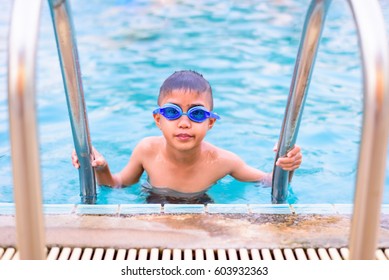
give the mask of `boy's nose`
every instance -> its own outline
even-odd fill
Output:
[[[189,128],[191,126],[191,122],[189,118],[185,115],[183,115],[179,118],[178,127],[181,128]]]

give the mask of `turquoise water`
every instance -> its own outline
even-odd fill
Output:
[[[279,135],[308,1],[303,0],[283,1],[188,1],[95,1],[71,1],[76,32],[88,114],[93,145],[106,157],[113,171],[117,172],[124,166],[137,142],[144,137],[161,134],[153,122],[151,113],[155,106],[160,83],[175,70],[190,69],[201,72],[210,82],[214,90],[215,110],[222,118],[207,135],[207,140],[218,146],[235,152],[251,165],[269,172],[273,166],[274,154],[272,149]],[[291,186],[297,203],[352,203],[353,199],[362,114],[362,93],[360,60],[355,27],[346,1],[334,1],[328,16],[314,71],[297,142],[302,147],[304,158],[301,168],[296,171]],[[43,197],[45,203],[79,203],[78,172],[71,166],[70,155],[73,148],[71,132],[53,30],[47,3],[43,1],[38,57],[37,109],[38,109]],[[2,11],[0,19],[0,202],[13,202],[6,86],[6,45],[12,1],[1,0]],[[208,192],[216,203],[270,203],[270,189],[249,183],[240,183],[226,176]],[[98,187],[98,203],[144,203],[144,196],[139,185],[119,190]],[[384,202],[389,204],[389,171],[387,167]],[[384,15],[389,19],[389,3],[381,0]]]

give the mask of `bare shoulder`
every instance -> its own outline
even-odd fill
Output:
[[[213,160],[217,160],[218,162],[222,164],[233,165],[238,164],[242,162],[241,158],[239,156],[232,152],[213,145],[207,142],[204,142],[205,150],[207,151],[207,155],[213,159]]]
[[[163,140],[163,137],[161,136],[149,136],[151,137],[146,137],[141,140],[137,145],[143,148],[149,148],[153,147],[157,145],[160,145]]]
[[[158,137],[146,137],[139,141],[138,143],[133,150],[129,160],[129,163],[135,164],[139,164],[143,166],[146,162],[148,162],[154,158],[157,154],[160,149],[162,139]]]
[[[163,141],[162,137],[158,136],[152,136],[150,137],[146,137],[141,140],[137,145],[134,150],[134,152],[139,152],[143,154],[144,155],[148,155],[153,154],[160,148]]]

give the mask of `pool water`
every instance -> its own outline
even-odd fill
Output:
[[[207,141],[236,153],[251,165],[268,172],[272,170],[275,155],[272,149],[279,135],[305,15],[310,0],[275,1],[220,1],[214,0],[150,1],[114,1],[92,0],[88,1],[71,1],[92,141],[94,146],[105,156],[114,172],[118,172],[127,162],[134,147],[143,137],[161,134],[153,122],[152,111],[155,107],[159,88],[164,79],[176,70],[191,69],[202,73],[213,86],[215,110],[222,118],[207,135]],[[360,60],[356,32],[351,13],[345,1],[334,1],[328,15],[307,99],[297,142],[302,147],[304,158],[300,169],[296,171],[291,186],[292,194],[291,201],[298,203],[352,203],[353,199],[362,116],[362,93]],[[43,197],[45,203],[80,203],[78,173],[72,166],[70,159],[73,143],[51,19],[47,2],[43,1],[38,54],[37,107],[38,111]],[[6,86],[7,40],[12,0],[1,0],[2,10],[0,20],[0,202],[13,202],[13,195]],[[208,193],[216,203],[270,203],[270,188],[251,183],[241,183],[228,176],[219,181]],[[145,203],[145,195],[138,184],[131,187],[118,190],[98,186],[98,204]],[[389,203],[389,171],[387,167],[384,199],[384,203]],[[381,0],[384,15],[389,19],[389,3]]]

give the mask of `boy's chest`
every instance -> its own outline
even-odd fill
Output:
[[[145,168],[151,184],[155,187],[165,187],[184,192],[195,192],[202,191],[208,188],[221,178],[226,175],[225,171],[216,164],[199,164],[194,167],[190,167],[170,164],[167,163],[163,164],[158,164],[155,162],[150,162]]]

